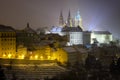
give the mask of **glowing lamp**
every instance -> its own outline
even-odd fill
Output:
[[[30,56],[30,60],[31,59],[34,57]]]
[[[12,55],[10,54],[8,54],[8,58],[11,58]]]
[[[3,58],[4,57],[7,55],[3,54]]]
[[[40,59],[43,59],[43,56],[40,56]]]
[[[23,55],[21,57],[23,60],[25,56]]]
[[[35,59],[38,59],[38,55],[37,56],[36,54]]]
[[[51,56],[48,56],[48,58],[49,60]]]

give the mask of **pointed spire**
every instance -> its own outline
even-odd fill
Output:
[[[77,16],[76,15],[77,19],[80,19],[81,18],[80,13],[80,11],[78,9]]]
[[[63,26],[64,25],[64,21],[62,13],[62,10],[61,10],[59,18],[59,26]]]
[[[62,11],[61,9],[60,16],[61,17],[63,17]]]
[[[27,28],[31,27],[29,26],[29,22],[27,22]]]
[[[72,24],[72,20],[70,10],[69,10],[67,22],[67,26],[72,27],[73,25]]]
[[[71,18],[71,15],[70,10],[69,8],[68,18]]]
[[[76,15],[75,18],[75,26],[80,26],[83,30],[82,19],[80,14],[80,10],[78,10]]]

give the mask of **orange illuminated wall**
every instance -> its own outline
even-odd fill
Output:
[[[11,32],[7,31],[5,32],[0,32],[0,57],[6,58],[10,58],[15,57],[16,51],[16,33],[13,31],[9,31]]]

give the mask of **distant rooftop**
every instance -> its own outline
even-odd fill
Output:
[[[82,32],[83,31],[81,27],[80,26],[74,27],[67,27],[67,26],[63,28],[62,31],[63,32]]]
[[[108,31],[93,31],[93,33],[98,34],[112,34]]]
[[[0,25],[0,32],[12,32],[16,30],[10,26]]]
[[[71,47],[64,47],[63,49],[68,52],[70,53],[75,52],[76,52],[75,48]]]
[[[28,22],[27,25],[27,26],[24,30],[25,32],[30,33],[36,33],[36,31],[35,31],[31,28],[30,27]]]
[[[90,33],[101,34],[113,34],[108,31],[84,31],[84,33]]]

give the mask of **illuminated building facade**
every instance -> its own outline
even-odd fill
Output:
[[[27,53],[27,47],[22,46],[24,45],[19,45],[17,48],[17,55],[16,53],[17,59],[24,59],[26,57]]]
[[[112,39],[112,34],[108,31],[84,31],[83,34],[83,39],[84,39],[83,43],[86,44],[93,44],[95,41],[99,44],[109,44],[110,42],[111,40],[112,42],[113,37]]]
[[[16,32],[15,31],[12,27],[8,26],[0,25],[0,57],[7,58],[15,57],[16,51]]]
[[[112,41],[112,34],[108,31],[93,31],[91,34],[91,40],[92,38],[91,43],[93,43],[93,39],[95,39],[99,42],[97,43],[104,44],[109,44],[110,41]]]
[[[62,32],[66,34],[68,37],[68,41],[67,45],[76,45],[83,44],[83,34],[82,30],[80,26],[76,27],[67,27],[67,26],[63,28]]]

